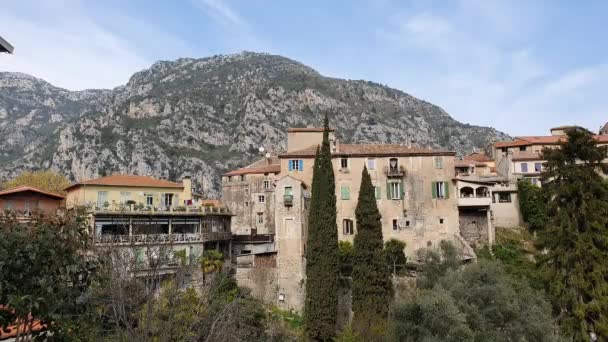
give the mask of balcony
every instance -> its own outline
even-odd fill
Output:
[[[202,206],[193,205],[183,206],[162,206],[158,207],[138,205],[115,204],[102,207],[94,206],[96,207],[88,207],[94,214],[139,214],[156,215],[179,214],[230,214],[229,209],[224,207]]]
[[[283,198],[284,206],[293,206],[293,195],[284,195]]]
[[[207,233],[196,233],[174,234],[145,234],[123,235],[99,235],[95,237],[95,242],[99,244],[118,245],[123,245],[162,244],[168,244],[191,243],[222,240],[229,240],[232,236],[230,232],[209,232]]]
[[[395,167],[384,166],[383,170],[384,170],[385,175],[388,177],[405,177],[406,175],[406,171],[404,167],[403,166],[399,166]]]
[[[492,197],[477,197],[473,196],[471,197],[459,197],[458,200],[458,206],[469,207],[483,206],[487,206],[491,205],[492,201]]]

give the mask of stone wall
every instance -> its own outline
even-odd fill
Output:
[[[237,268],[235,277],[238,285],[250,289],[254,297],[268,303],[272,304],[277,302],[278,295],[277,292],[277,267],[269,267],[269,265],[264,262],[255,265],[254,267],[246,268]]]
[[[473,208],[469,209],[461,208],[459,212],[460,234],[471,247],[476,248],[489,244],[489,230],[488,209]]]

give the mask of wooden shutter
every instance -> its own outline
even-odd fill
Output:
[[[400,199],[405,199],[405,195],[404,186],[403,180],[402,179],[399,183]]]
[[[381,188],[380,186],[376,186],[375,189],[375,197],[376,199],[380,199],[381,197]]]
[[[449,182],[444,182],[444,186],[445,198],[448,199],[449,197]]]
[[[435,199],[437,198],[437,190],[436,186],[437,182],[431,182],[432,188],[432,198]]]
[[[299,160],[299,171],[303,171],[303,160]]]
[[[387,193],[387,199],[391,200],[389,199],[391,199],[391,195],[390,182],[387,181],[386,185]]]

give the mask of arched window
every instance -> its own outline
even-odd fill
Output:
[[[460,197],[463,198],[474,197],[474,192],[473,188],[469,187],[464,187],[460,189]]]

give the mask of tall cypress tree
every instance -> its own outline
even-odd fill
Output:
[[[339,273],[338,252],[338,240],[336,220],[336,207],[335,184],[329,140],[329,129],[328,120],[326,115],[324,122],[323,142],[316,155],[313,173],[311,205],[309,215],[308,236],[306,248],[306,294],[304,314],[305,331],[308,338],[313,341],[332,341],[336,331],[338,296],[338,277]]]
[[[597,172],[602,168],[601,162],[606,156],[606,148],[598,147],[590,132],[578,128],[567,131],[568,139],[562,143],[559,149],[548,149],[544,151],[544,157],[547,161],[543,187],[548,199],[548,221],[545,229],[540,231],[540,245],[547,252],[541,256],[541,262],[546,272],[549,289],[559,313],[561,324],[567,334],[571,335],[575,341],[588,341],[591,333],[595,333],[600,341],[608,341],[608,185]]]
[[[390,273],[385,262],[381,218],[376,202],[375,191],[366,167],[364,166],[356,211],[357,232],[354,241],[352,283],[352,307],[354,312],[353,327],[365,341],[383,340],[383,335],[388,318],[389,308],[393,295],[393,291]]]

